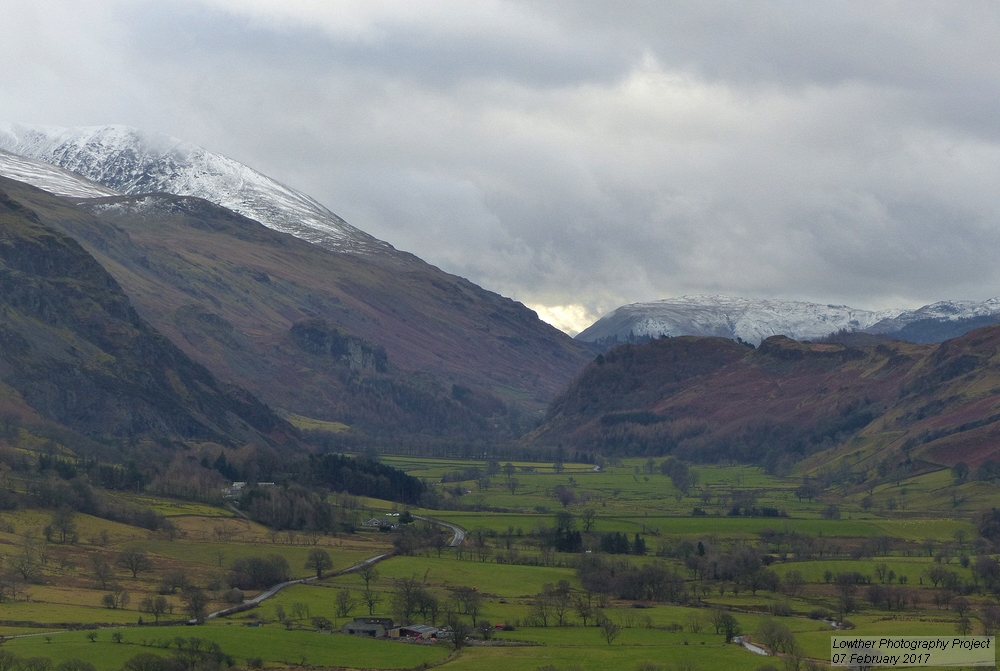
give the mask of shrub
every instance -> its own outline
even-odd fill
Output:
[[[229,577],[229,586],[243,590],[266,588],[290,579],[290,569],[287,561],[281,555],[271,555],[265,559],[257,556],[234,559]]]
[[[241,604],[244,600],[244,594],[242,590],[234,587],[224,593],[223,598],[224,601],[231,604]]]
[[[791,616],[792,612],[790,604],[786,601],[776,601],[771,604],[769,609],[772,615],[778,617],[786,617]]]
[[[828,620],[830,617],[830,612],[823,608],[817,608],[812,610],[809,614],[809,618],[816,620]]]

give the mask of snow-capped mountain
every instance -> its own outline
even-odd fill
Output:
[[[234,160],[166,135],[150,135],[133,128],[117,125],[70,128],[43,126],[0,125],[0,149],[17,155],[42,161],[81,175],[114,191],[132,195],[159,192],[203,198],[255,220],[271,228],[291,234],[330,249],[364,253],[396,253],[392,246],[350,225],[312,198],[278,182]]]
[[[865,330],[871,333],[896,333],[911,324],[928,320],[936,322],[957,322],[974,318],[990,316],[1000,314],[1000,298],[993,298],[982,302],[968,301],[943,301],[924,306],[915,310],[903,310],[897,315],[882,320]]]
[[[0,176],[24,182],[59,196],[74,198],[96,198],[120,195],[120,193],[76,174],[45,162],[20,156],[0,150]]]
[[[577,339],[588,342],[601,341],[626,341],[632,338],[691,335],[714,336],[737,339],[756,344],[773,335],[785,335],[797,340],[809,340],[823,337],[839,331],[896,334],[909,324],[922,323],[957,323],[979,317],[1000,315],[1000,298],[982,302],[962,301],[937,303],[914,310],[893,309],[872,311],[842,306],[783,300],[766,300],[724,296],[684,296],[652,302],[626,305],[603,317],[578,335]],[[982,325],[970,322],[969,329]]]
[[[840,306],[783,300],[763,300],[724,296],[709,296],[695,295],[623,306],[603,317],[578,335],[578,339],[589,342],[602,339],[627,338],[630,333],[638,337],[678,336],[683,335],[717,336],[759,344],[764,339],[773,335],[784,335],[799,340],[821,337],[843,329],[854,331],[866,329],[884,319],[894,316],[898,311],[869,311]]]

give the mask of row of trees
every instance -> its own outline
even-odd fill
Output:
[[[146,652],[135,655],[124,662],[121,671],[191,671],[196,668],[200,671],[225,671],[235,664],[234,658],[223,652],[217,643],[194,637],[186,638],[178,636],[175,641],[167,642],[174,644],[172,656],[166,657]],[[90,662],[76,658],[66,659],[55,666],[48,657],[38,657],[24,658],[5,650],[0,650],[0,669],[24,671],[95,671],[95,666]],[[98,632],[91,632],[86,635],[91,642],[97,642]],[[122,634],[117,632],[113,635],[118,643],[122,642]]]
[[[581,559],[577,568],[577,574],[585,590],[593,593],[614,596],[624,599],[682,603],[689,599],[684,577],[663,562],[655,561],[638,566],[624,559],[610,559],[595,555],[589,555]]]
[[[456,587],[452,589],[448,598],[442,601],[432,593],[415,577],[396,579],[390,598],[390,605],[394,617],[399,623],[406,624],[413,623],[416,616],[420,616],[424,623],[435,625],[442,613],[447,621],[452,614],[465,615],[471,619],[473,627],[477,625],[485,603],[483,596],[471,587]]]

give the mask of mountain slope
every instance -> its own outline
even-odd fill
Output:
[[[950,465],[963,461],[974,467],[989,459],[1000,461],[1000,326],[991,326],[971,331],[959,337],[943,342],[928,353],[904,380],[899,391],[899,398],[888,411],[861,432],[860,438],[867,443],[904,456],[908,459],[921,460]]]
[[[99,437],[175,437],[233,444],[291,439],[291,427],[244,390],[219,383],[206,369],[192,361],[139,317],[114,279],[76,241],[43,226],[35,212],[8,197],[5,187],[19,184],[0,179],[0,384],[40,415],[80,432]]]
[[[311,198],[236,161],[169,136],[146,134],[136,129],[123,126],[105,126],[70,128],[39,126],[0,125],[0,150],[46,162],[75,173],[115,191],[127,194],[167,193],[203,198],[280,231],[287,232],[331,249],[386,255],[406,260],[409,255],[401,255],[389,245],[350,225]]]
[[[802,343],[780,336],[769,337],[756,350],[722,338],[683,337],[658,339],[642,345],[622,345],[594,361],[552,405],[543,425],[528,438],[530,443],[544,446],[562,443],[567,450],[623,455],[674,454],[699,462],[733,459],[764,464],[770,469],[786,469],[793,462],[851,437],[885,411],[896,400],[903,379],[927,352],[929,347],[900,342],[868,347]]]
[[[939,344],[916,344],[897,340],[856,347],[833,343],[805,343],[774,335],[754,349],[720,338],[679,337],[657,339],[642,345],[622,345],[596,358],[552,404],[543,424],[524,440],[528,445],[611,455],[677,455],[700,463],[734,459],[781,472],[804,459],[802,469],[815,472],[839,469],[869,478],[884,466],[915,470],[965,463],[974,468],[988,460],[1000,461],[1000,326],[987,326]]]
[[[711,336],[738,339],[756,345],[772,335],[782,335],[799,340],[813,340],[823,338],[837,332],[862,332],[918,342],[936,342],[959,335],[977,327],[1000,322],[1000,298],[982,302],[964,301],[940,302],[914,310],[893,310],[871,311],[842,306],[793,301],[753,299],[725,296],[684,296],[653,302],[626,305],[603,317],[578,335],[578,340],[609,345],[664,336]]]
[[[526,307],[420,262],[404,266],[369,255],[338,253],[273,230],[203,200],[162,195],[79,201],[75,205],[24,185],[7,182],[8,192],[40,213],[45,223],[75,237],[117,278],[141,314],[190,355],[221,378],[246,387],[274,407],[305,416],[348,424],[352,433],[382,440],[401,435],[454,440],[500,440],[517,436],[529,418],[520,413],[541,409],[591,356],[584,346],[542,322]]]

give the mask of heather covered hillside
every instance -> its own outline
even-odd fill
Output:
[[[912,461],[921,461],[949,465],[964,463],[973,471],[989,461],[1000,461],[1000,326],[990,326],[973,331],[932,348],[904,380],[895,404],[862,432],[866,453],[887,452]]]
[[[918,470],[963,462],[973,470],[989,460],[1000,460],[1000,327],[986,327],[936,346],[894,341],[855,347],[832,343],[805,343],[778,336],[767,339],[756,350],[721,338],[662,338],[643,345],[624,345],[596,358],[552,405],[543,425],[525,439],[534,446],[562,446],[568,453],[585,452],[612,455],[674,455],[702,463],[729,460],[760,464],[773,472],[787,472],[795,462],[808,458],[806,469],[828,468],[849,453],[859,467],[873,469],[882,464]]]

